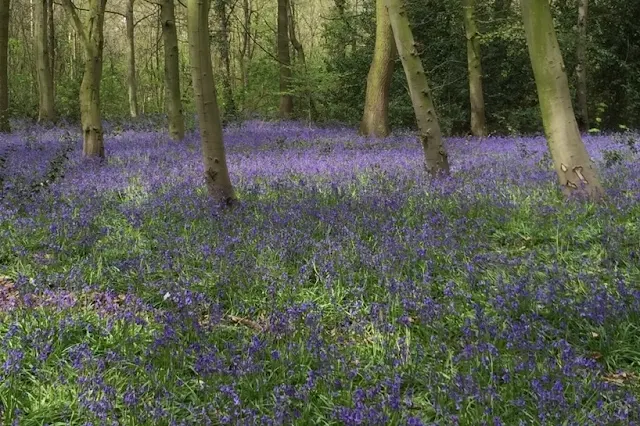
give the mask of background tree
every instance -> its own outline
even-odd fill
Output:
[[[487,134],[485,114],[485,109],[482,78],[483,80],[480,49],[480,39],[475,18],[475,0],[463,0],[464,23],[466,35],[467,56],[470,100],[470,119],[471,133],[475,136],[481,137]]]
[[[49,30],[49,20],[48,15],[50,11],[48,6],[49,0],[34,0],[35,30],[36,64],[38,82],[39,104],[38,121],[51,122],[55,119],[54,106],[54,85],[51,67]]]
[[[367,78],[364,112],[360,125],[360,133],[367,136],[385,137],[390,133],[389,116],[389,93],[393,75],[396,50],[392,30],[384,0],[376,0],[376,22],[375,43],[373,59]]]
[[[418,54],[407,14],[405,0],[386,0],[386,4],[398,54],[403,65],[420,134],[420,139],[424,151],[426,168],[429,174],[434,175],[443,173],[448,174],[449,170],[448,158],[443,144],[441,131],[429,89],[427,78]]]
[[[230,42],[229,15],[227,9],[227,0],[214,0],[214,9],[218,22],[218,30],[215,39],[223,67],[223,72],[221,73],[222,93],[222,97],[226,116],[234,119],[237,114],[233,91],[232,80]]]
[[[126,25],[127,51],[128,72],[127,77],[128,95],[130,115],[132,118],[136,118],[139,114],[137,93],[138,91],[137,87],[135,43],[134,34],[135,30],[134,13],[134,0],[127,0],[125,17]]]
[[[100,88],[102,73],[103,50],[104,44],[103,29],[106,0],[89,0],[89,17],[85,26],[79,17],[77,9],[71,0],[63,0],[64,6],[74,25],[75,29],[81,40],[84,48],[85,58],[84,72],[79,96],[83,137],[83,155],[90,157],[105,157],[101,112],[100,107]]]
[[[198,118],[204,163],[204,175],[209,194],[215,201],[224,205],[230,205],[235,198],[227,167],[225,152],[223,141],[222,127],[215,88],[209,43],[208,17],[209,5],[208,0],[187,0],[187,20],[194,95]]]
[[[588,0],[578,0],[578,20],[577,25],[578,33],[576,55],[577,99],[578,103],[579,119],[578,121],[579,127],[582,131],[589,131],[589,119],[587,97],[587,60],[586,56],[587,50],[587,26]]]
[[[289,11],[288,0],[277,0],[278,9],[277,22],[277,48],[279,65],[280,99],[279,114],[282,119],[290,118],[293,113],[293,98],[290,92],[292,75],[289,45],[289,33],[288,28],[289,20],[288,15]]]
[[[9,115],[9,98],[8,75],[8,53],[9,31],[10,0],[0,0],[0,132],[10,132]]]
[[[568,195],[576,193],[587,195],[591,199],[599,199],[603,194],[597,172],[581,139],[572,105],[567,75],[557,39],[548,0],[521,0],[523,21],[542,114],[542,119],[550,151],[560,183]]]
[[[161,12],[162,35],[164,43],[164,73],[166,93],[166,109],[168,116],[168,124],[170,137],[175,140],[182,140],[184,137],[185,129],[182,103],[180,87],[180,72],[179,55],[175,13],[173,0],[162,0],[160,4]]]

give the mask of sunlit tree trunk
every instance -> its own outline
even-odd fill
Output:
[[[388,112],[389,108],[389,97],[394,68],[394,59],[396,55],[396,51],[393,33],[384,0],[376,0],[376,35],[374,53],[367,80],[364,111],[360,126],[360,133],[366,136],[385,137],[389,135],[390,131]]]
[[[586,57],[587,31],[588,0],[579,0],[578,9],[578,36],[576,53],[577,61],[576,69],[577,83],[577,96],[579,115],[578,113],[579,120],[578,121],[580,129],[585,132],[589,130],[589,119],[587,97],[587,71],[586,67],[587,61]]]
[[[139,114],[137,95],[136,59],[135,54],[135,44],[134,33],[135,29],[134,16],[134,0],[128,0],[126,10],[126,29],[128,69],[127,79],[130,116],[135,119]]]
[[[87,157],[105,157],[100,105],[100,85],[101,81],[104,43],[103,31],[106,0],[88,0],[89,18],[86,26],[82,23],[72,0],[63,0],[63,4],[74,25],[75,29],[83,44],[85,55],[85,64],[83,77],[80,89],[80,102],[83,139],[83,155]]]
[[[443,143],[441,131],[425,73],[415,43],[407,14],[405,0],[385,0],[393,32],[397,50],[403,65],[420,134],[420,138],[424,151],[426,168],[430,175],[449,174],[448,158]]]
[[[581,139],[572,105],[568,82],[564,64],[554,28],[550,7],[548,0],[521,0],[522,12],[528,48],[536,84],[544,128],[550,151],[560,183],[567,195],[576,194],[584,195],[593,200],[601,198],[603,193],[597,172]]]
[[[10,0],[0,0],[0,133],[10,132],[9,115],[8,60],[9,23],[10,11]]]
[[[161,15],[164,52],[165,103],[168,116],[169,128],[169,134],[172,139],[177,140],[183,140],[185,131],[182,102],[181,98],[180,81],[179,56],[178,44],[174,6],[173,0],[163,0],[161,3]]]
[[[293,98],[290,92],[292,75],[290,55],[289,44],[288,21],[288,0],[278,0],[277,48],[279,65],[279,77],[280,97],[279,114],[282,119],[290,118],[293,112]]]
[[[463,0],[464,16],[464,22],[466,35],[470,99],[471,123],[471,132],[474,136],[481,137],[486,136],[487,132],[486,127],[484,96],[483,95],[482,71],[480,51],[480,41],[475,19],[475,0]]]
[[[36,67],[38,83],[39,103],[38,122],[51,122],[55,120],[54,105],[54,94],[49,46],[49,39],[48,35],[49,25],[48,12],[49,14],[48,0],[34,0],[35,28]]]
[[[208,0],[187,0],[187,16],[188,34],[195,102],[197,110],[204,163],[205,179],[209,194],[215,201],[223,205],[230,205],[235,198],[227,167],[221,123],[213,75],[209,41],[208,18],[209,5]]]

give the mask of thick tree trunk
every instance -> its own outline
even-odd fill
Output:
[[[177,32],[175,24],[175,16],[173,0],[163,0],[161,4],[161,9],[162,31],[164,46],[164,67],[165,89],[165,103],[168,116],[170,137],[175,140],[183,140],[185,131],[181,97],[179,59]]]
[[[482,71],[480,51],[480,41],[475,19],[475,0],[463,0],[464,16],[464,21],[467,44],[468,73],[470,94],[471,128],[471,132],[474,136],[483,137],[487,134],[486,126],[484,98],[483,94]]]
[[[430,175],[449,174],[448,158],[443,143],[441,131],[433,103],[427,79],[415,43],[407,14],[405,0],[385,0],[393,32],[397,50],[403,65],[420,134],[420,138],[424,151],[426,168]]]
[[[554,28],[550,7],[548,0],[521,0],[523,18],[528,48],[535,79],[543,122],[549,148],[560,183],[567,195],[576,194],[584,195],[593,200],[601,198],[603,193],[597,172],[581,139],[572,105],[568,82],[564,64]]]
[[[9,23],[10,11],[10,0],[0,0],[0,133],[10,132],[9,115],[8,60]]]
[[[34,6],[35,20],[35,27],[36,67],[38,83],[39,103],[38,122],[53,122],[55,118],[54,107],[54,98],[49,46],[48,27],[49,21],[48,17],[49,9],[47,4],[49,0],[35,0]]]
[[[230,118],[235,118],[237,114],[233,93],[231,69],[229,30],[226,2],[228,0],[214,0],[214,8],[219,20],[219,30],[216,38],[220,55],[220,58],[224,68],[224,72],[222,76],[222,83],[224,107],[224,115]]]
[[[235,199],[234,191],[230,179],[227,167],[221,123],[213,75],[209,43],[208,20],[209,5],[207,0],[187,0],[187,21],[193,85],[201,138],[205,179],[210,196],[217,202],[223,205],[230,205]]]
[[[135,55],[134,20],[134,0],[128,0],[125,17],[126,23],[127,53],[128,70],[127,79],[130,116],[134,118],[138,117],[139,113],[137,95],[137,88],[136,65]]]
[[[360,126],[360,133],[366,136],[385,137],[389,135],[390,131],[388,112],[389,106],[389,95],[394,69],[394,59],[396,55],[396,51],[393,33],[384,0],[376,0],[376,35],[374,53],[367,80],[364,111]]]
[[[278,14],[277,37],[277,46],[279,65],[279,77],[280,99],[279,112],[280,118],[285,119],[290,118],[293,112],[293,98],[290,92],[292,75],[289,45],[288,20],[288,0],[278,0]]]
[[[588,0],[579,0],[578,11],[578,35],[576,56],[577,58],[576,72],[577,80],[577,97],[579,114],[578,119],[579,128],[584,132],[589,131],[589,119],[587,97],[587,71],[586,67],[587,61],[586,56],[587,32]]]
[[[74,25],[76,32],[80,37],[84,46],[85,58],[85,67],[79,95],[83,136],[83,156],[88,157],[97,157],[101,158],[105,157],[100,105],[100,87],[102,70],[104,39],[103,35],[106,0],[89,0],[88,5],[91,17],[88,21],[87,28],[84,27],[71,0],[64,0],[63,4]]]

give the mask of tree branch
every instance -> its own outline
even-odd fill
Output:
[[[63,7],[71,17],[76,31],[79,35],[82,40],[85,47],[88,46],[89,42],[85,30],[79,17],[76,10],[77,8],[71,0],[61,0],[63,1],[62,5]]]

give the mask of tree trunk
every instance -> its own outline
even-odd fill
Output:
[[[183,140],[185,131],[181,97],[180,82],[179,55],[177,33],[175,23],[175,16],[173,0],[163,0],[161,4],[161,9],[162,31],[164,46],[164,67],[165,89],[165,103],[168,115],[170,137],[175,140]]]
[[[572,105],[568,82],[564,64],[554,28],[550,7],[548,0],[521,0],[523,18],[528,48],[536,84],[544,128],[550,151],[560,183],[566,195],[579,194],[594,200],[603,197],[603,192],[596,169],[581,139]]]
[[[290,92],[292,75],[289,46],[288,21],[288,0],[278,0],[278,14],[277,37],[277,44],[279,67],[279,77],[280,99],[279,112],[280,118],[285,119],[290,118],[293,112],[293,98]]]
[[[304,85],[304,93],[308,103],[310,120],[314,120],[317,116],[317,110],[312,90],[309,88],[308,79],[308,72],[304,48],[297,36],[295,18],[295,10],[293,0],[288,0],[289,4],[289,34],[290,42],[297,54],[297,58],[300,62],[304,71],[305,82]]]
[[[389,105],[389,95],[394,69],[394,59],[396,55],[396,51],[393,33],[384,0],[376,0],[376,35],[374,53],[367,79],[365,102],[363,117],[360,126],[360,133],[365,136],[386,137],[390,132],[388,113]]]
[[[48,12],[48,20],[47,24],[48,28],[48,41],[49,65],[53,90],[54,106],[55,104],[55,76],[56,54],[56,40],[55,36],[54,13],[54,0],[46,0],[47,4]]]
[[[448,158],[443,143],[441,131],[431,96],[427,78],[416,47],[407,14],[405,0],[385,0],[393,32],[397,50],[403,65],[418,126],[425,157],[425,167],[430,175],[449,174],[449,167]]]
[[[8,75],[8,52],[9,30],[10,4],[10,0],[0,0],[0,133],[10,132],[9,116]]]
[[[136,69],[135,50],[134,27],[134,0],[128,0],[125,17],[126,23],[127,53],[128,70],[127,79],[130,116],[134,118],[138,117],[139,113],[137,95],[137,86]]]
[[[464,21],[467,45],[468,72],[470,93],[471,127],[471,132],[474,136],[483,137],[487,134],[486,126],[484,98],[483,94],[482,71],[480,51],[480,43],[479,36],[475,20],[475,0],[463,0],[464,16]]]
[[[88,157],[97,157],[101,158],[105,157],[100,105],[100,85],[101,81],[104,39],[103,35],[106,0],[89,0],[88,7],[91,16],[85,29],[71,0],[64,0],[63,4],[73,23],[77,33],[82,41],[85,53],[85,68],[80,90],[80,102],[83,137],[83,156]]]
[[[223,205],[231,205],[235,199],[234,191],[230,179],[227,167],[223,138],[222,129],[212,68],[209,40],[208,19],[209,4],[207,0],[187,0],[187,21],[193,85],[201,138],[205,179],[210,196],[217,202]]]
[[[222,83],[224,106],[225,115],[231,118],[236,117],[237,113],[233,94],[231,68],[229,32],[229,27],[226,4],[226,0],[214,0],[214,4],[215,12],[219,20],[219,30],[216,38],[217,40],[221,60],[224,68],[224,72],[222,76]]]
[[[49,0],[35,0],[34,6],[35,20],[35,27],[36,67],[38,83],[39,103],[38,122],[53,122],[55,118],[54,107],[53,81],[52,78],[49,46],[48,27],[49,21],[48,17],[49,9],[47,4]]]
[[[586,66],[587,62],[586,55],[587,33],[588,0],[579,0],[578,13],[578,35],[576,55],[577,61],[576,69],[577,83],[577,97],[579,114],[578,119],[579,128],[584,132],[589,131],[589,121],[587,97],[587,73]]]

